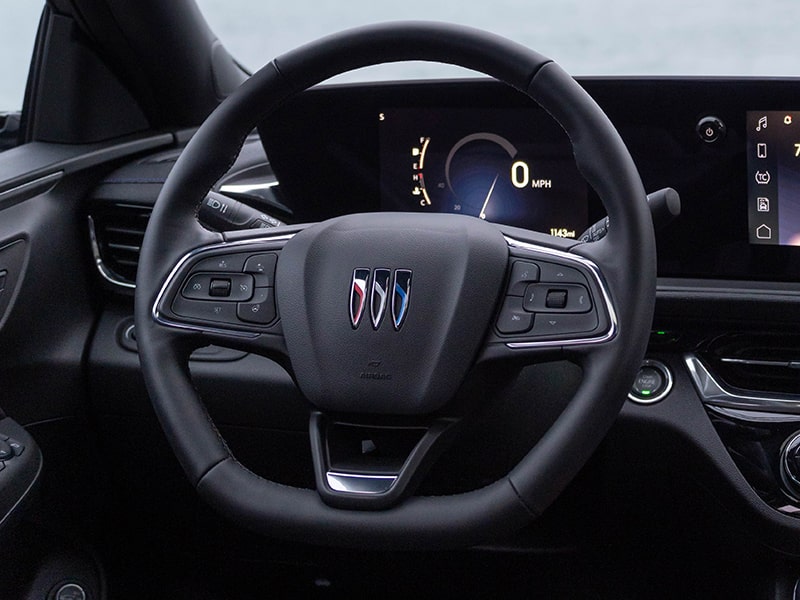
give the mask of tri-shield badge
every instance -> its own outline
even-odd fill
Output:
[[[394,326],[395,330],[400,330],[406,318],[410,299],[412,271],[404,269],[397,269],[394,274],[394,280],[392,300],[392,313]]]
[[[367,284],[370,273],[370,269],[356,268],[353,273],[351,287],[349,308],[352,327],[357,328],[363,315],[367,297]]]
[[[380,268],[374,270],[371,291],[371,298],[370,303],[372,324],[374,329],[378,329],[384,316],[388,303],[389,287],[391,276],[391,270]]]

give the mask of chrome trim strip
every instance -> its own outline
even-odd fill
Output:
[[[270,182],[254,184],[230,184],[220,186],[220,193],[231,193],[246,194],[255,191],[266,189],[268,189],[279,186],[278,180],[273,182]]]
[[[31,193],[31,197],[49,192],[59,182],[65,172],[61,170],[21,184],[6,190],[0,192],[0,204],[16,196]]]
[[[7,510],[6,514],[0,519],[0,527],[2,527],[11,519],[14,512],[28,500],[29,500],[31,495],[41,476],[43,468],[43,459],[41,450],[37,448],[38,460],[36,474],[28,485],[25,490],[11,508]]]
[[[642,367],[652,367],[662,372],[666,377],[666,383],[663,391],[655,396],[644,398],[639,397],[634,395],[632,391],[628,393],[628,399],[640,405],[647,405],[654,404],[662,400],[669,394],[673,387],[674,383],[673,377],[671,371],[667,365],[659,361],[650,359],[645,359],[642,363]]]
[[[600,270],[595,263],[588,259],[565,252],[514,239],[508,236],[503,235],[509,247],[516,248],[550,256],[557,259],[578,264],[589,270],[600,290],[609,318],[610,326],[605,333],[591,337],[566,340],[558,340],[519,342],[509,342],[505,345],[511,349],[520,349],[569,346],[595,344],[606,342],[616,337],[618,329],[618,318],[606,286],[601,275]]]
[[[710,405],[705,405],[708,410],[723,417],[755,424],[767,424],[796,423],[800,423],[800,415],[795,415],[783,413],[772,413],[760,411],[734,409]]]
[[[96,228],[92,216],[87,216],[91,249],[96,268],[102,277],[111,284],[127,289],[135,289],[135,284],[123,280],[106,266],[103,261],[100,252],[99,244],[96,233]]]
[[[800,396],[765,393],[754,395],[740,393],[728,390],[719,383],[700,360],[692,354],[684,355],[684,361],[695,386],[704,404],[726,408],[790,414],[800,414]]]
[[[158,308],[165,296],[168,289],[179,272],[186,263],[200,254],[217,250],[233,250],[245,246],[259,243],[284,242],[293,238],[297,233],[284,233],[271,236],[267,236],[231,242],[216,243],[196,248],[190,251],[181,258],[173,268],[162,285],[151,310],[152,319],[162,325],[190,331],[216,333],[244,337],[257,337],[260,333],[239,331],[222,327],[195,325],[169,320],[160,313]]]
[[[327,485],[335,492],[349,493],[364,495],[371,495],[387,493],[399,478],[395,475],[388,476],[378,475],[363,475],[328,471],[326,474]]]
[[[748,359],[726,358],[721,358],[720,361],[729,364],[735,364],[747,366],[763,366],[768,367],[791,368],[798,368],[791,366],[799,364],[798,361],[784,361],[764,360]]]

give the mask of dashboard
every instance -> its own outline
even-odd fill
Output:
[[[392,210],[460,213],[573,239],[604,215],[600,199],[577,171],[566,135],[547,113],[520,94],[496,82],[475,80],[446,83],[328,87],[307,92],[259,126],[272,166],[286,195],[303,199],[296,216],[301,220],[317,220],[349,212]],[[682,215],[658,234],[658,271],[660,277],[789,282],[800,280],[800,250],[794,247],[800,240],[800,170],[800,114],[790,81],[631,79],[582,79],[582,83],[615,123],[635,160],[647,192],[673,186],[681,196]]]
[[[756,527],[777,526],[770,543],[799,553],[800,484],[785,484],[794,475],[800,483],[800,464],[781,467],[783,451],[797,430],[800,396],[799,344],[800,250],[797,246],[800,122],[796,80],[665,79],[591,79],[578,79],[611,118],[631,152],[648,193],[671,186],[681,195],[681,215],[656,231],[659,280],[655,314],[646,366],[621,414],[614,443],[631,445],[623,456],[639,455],[643,447],[667,468],[699,465],[703,487],[712,480],[714,495]],[[576,168],[569,139],[548,114],[524,96],[490,79],[318,87],[301,94],[258,125],[258,135],[249,136],[237,161],[214,188],[223,209],[226,195],[252,205],[258,226],[270,226],[270,218],[291,225],[360,212],[393,211],[456,213],[573,240],[606,216],[599,197]],[[181,149],[179,145],[131,160],[108,173],[89,195],[87,207],[96,263],[128,278],[122,285],[105,286],[113,299],[101,318],[94,354],[93,386],[103,392],[97,403],[103,413],[148,411],[147,395],[129,402],[114,392],[121,379],[139,385],[129,302],[136,260],[126,251],[139,245],[151,206]],[[213,347],[191,361],[210,397],[209,408],[230,426],[272,428],[276,422],[305,453],[296,436],[307,428],[307,415],[291,381],[277,366],[252,356],[230,355]],[[487,454],[473,473],[459,472],[457,459],[435,474],[436,486],[422,491],[436,494],[473,489],[503,474],[508,465]],[[241,435],[229,431],[236,448],[268,476],[292,484],[313,485],[309,464],[276,468]],[[212,398],[221,378],[248,380],[245,400],[232,406],[226,397]],[[527,389],[551,385],[534,370],[524,372],[515,388],[527,408]],[[254,372],[280,384],[282,397],[264,405],[261,399],[263,383]],[[566,365],[560,389],[550,389],[553,407],[578,376]],[[453,451],[472,454],[483,443],[484,429]],[[531,443],[526,431],[509,456],[520,457]],[[513,423],[503,421],[503,440]]]

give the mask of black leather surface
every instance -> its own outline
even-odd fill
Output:
[[[162,425],[191,481],[206,500],[240,524],[271,535],[320,543],[393,547],[427,547],[468,544],[515,529],[544,509],[574,476],[602,438],[620,408],[646,345],[655,295],[655,257],[652,224],[637,171],[613,127],[579,85],[540,55],[501,39],[473,30],[428,24],[382,25],[322,40],[281,57],[251,78],[209,118],[183,153],[162,192],[144,242],[136,298],[136,321],[145,379]],[[314,491],[289,488],[261,480],[233,461],[193,390],[185,366],[188,351],[178,335],[156,326],[149,315],[158,287],[182,253],[194,246],[218,238],[199,229],[193,217],[195,207],[212,183],[229,166],[244,137],[261,118],[295,91],[344,70],[380,62],[422,58],[450,62],[499,76],[512,85],[529,92],[563,124],[573,142],[581,170],[600,195],[615,225],[603,242],[574,249],[592,257],[602,268],[621,319],[617,336],[612,342],[571,353],[584,368],[584,380],[574,399],[549,433],[507,477],[482,490],[451,497],[412,498],[392,509],[378,512],[343,511],[325,506]]]

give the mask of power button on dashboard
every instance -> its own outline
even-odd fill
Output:
[[[696,132],[702,141],[709,143],[713,143],[724,138],[727,132],[727,128],[724,122],[716,116],[706,116],[699,120],[696,126]]]

